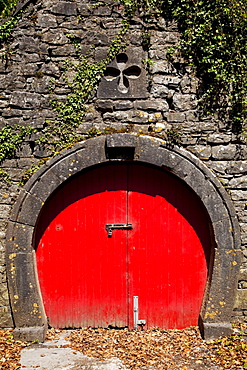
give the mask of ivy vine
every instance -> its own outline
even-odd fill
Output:
[[[88,109],[87,105],[94,95],[98,85],[107,65],[111,62],[118,53],[126,47],[126,41],[124,41],[124,37],[129,28],[129,23],[124,20],[122,23],[122,27],[117,36],[111,43],[106,58],[99,62],[93,63],[89,63],[89,55],[92,47],[86,55],[83,55],[77,37],[69,34],[67,36],[74,45],[77,55],[79,63],[73,63],[67,60],[65,61],[64,66],[63,78],[66,80],[67,84],[71,91],[67,96],[65,103],[56,99],[51,99],[52,108],[58,113],[56,121],[50,120],[46,122],[46,126],[42,131],[42,135],[35,143],[39,145],[45,145],[50,151],[52,156],[59,151],[84,138],[80,135],[76,134],[75,129],[82,123],[84,118],[87,113]],[[71,82],[67,77],[67,72],[73,72],[74,77]],[[50,84],[50,93],[55,87],[55,82],[53,79]],[[91,137],[93,132],[89,132],[85,137]]]
[[[18,0],[0,0],[0,15],[3,17],[9,15],[15,8]]]
[[[245,126],[247,117],[247,0],[127,0],[123,0],[128,10],[128,14],[132,15],[138,10],[146,19],[151,16],[161,16],[167,20],[175,20],[181,35],[181,41],[176,47],[169,50],[167,55],[175,61],[177,55],[183,56],[194,68],[200,81],[200,96],[201,106],[205,113],[218,112],[221,118],[228,118],[234,122],[239,131]]]
[[[144,26],[156,17],[162,17],[167,21],[172,20],[176,21],[181,36],[179,44],[174,48],[164,51],[175,63],[177,56],[183,56],[194,69],[201,83],[199,92],[202,110],[207,113],[216,112],[226,120],[233,122],[239,133],[246,124],[247,114],[247,21],[247,0],[122,0],[121,3],[124,8],[124,14],[122,28],[115,40],[110,45],[107,56],[104,60],[93,64],[89,61],[89,55],[82,55],[78,39],[72,35],[67,35],[76,48],[79,63],[66,62],[64,66],[64,77],[70,90],[65,103],[52,98],[51,104],[57,113],[57,119],[53,121],[47,121],[41,135],[35,144],[48,146],[53,156],[62,149],[81,139],[81,136],[76,134],[76,129],[87,113],[87,105],[94,95],[101,77],[110,61],[126,46],[125,37],[133,18],[136,14],[143,19],[143,38],[148,48],[150,38],[150,29]],[[24,140],[30,133],[29,129],[23,131],[18,127],[5,127],[0,130],[0,138],[7,134],[5,144],[9,149],[0,148],[0,161],[14,154],[15,150],[20,144],[20,140]],[[18,21],[18,17],[10,17],[0,28],[0,41],[7,38]],[[16,0],[0,0],[0,10],[5,17],[15,6]],[[73,81],[69,81],[66,74],[72,71],[74,75]],[[51,94],[56,82],[51,80],[50,88]],[[97,132],[92,134],[97,136]],[[102,1],[98,3],[102,5]]]

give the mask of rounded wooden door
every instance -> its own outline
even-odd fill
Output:
[[[134,312],[133,297],[138,297],[139,319],[147,321],[145,327],[181,328],[197,324],[207,279],[210,254],[210,230],[207,216],[198,198],[186,185],[170,174],[162,170],[139,163],[114,163],[91,168],[66,182],[46,203],[39,218],[36,228],[36,252],[38,276],[45,309],[51,326],[60,328],[89,326],[98,327],[134,327]],[[107,229],[107,225],[113,225],[112,230]]]

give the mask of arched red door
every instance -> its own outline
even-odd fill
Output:
[[[147,321],[145,327],[181,328],[197,324],[207,279],[210,253],[210,232],[205,211],[197,197],[186,185],[170,174],[162,170],[139,163],[127,163],[112,163],[92,168],[67,182],[54,194],[44,207],[36,228],[36,251],[38,275],[45,308],[51,326],[56,327],[107,326],[134,327],[134,318]],[[134,297],[140,311],[134,314]]]

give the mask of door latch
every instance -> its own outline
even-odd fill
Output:
[[[143,330],[143,326],[146,325],[146,320],[140,319],[139,318],[139,305],[138,300],[139,302],[139,298],[138,296],[134,296],[133,298],[134,302],[133,303],[134,319],[134,329],[137,330],[139,324]]]
[[[126,224],[106,224],[106,226],[105,226],[107,233],[108,231],[108,236],[109,238],[112,237],[112,231],[115,230],[132,230],[133,228],[132,224],[130,223]]]

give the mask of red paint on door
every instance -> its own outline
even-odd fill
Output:
[[[93,168],[63,185],[51,198],[45,206],[38,223],[36,236],[38,276],[45,308],[51,326],[58,327],[101,326],[126,326],[133,327],[133,295],[139,296],[139,318],[147,321],[146,327],[180,328],[197,324],[207,278],[207,264],[210,252],[210,242],[208,222],[205,212],[195,194],[176,178],[164,171],[145,165],[133,163],[116,163]],[[113,230],[112,237],[108,237],[105,224],[132,223],[133,230]]]
[[[207,227],[208,223],[203,209],[193,193],[176,178],[160,170],[148,167],[144,171],[142,167],[129,166],[128,187],[129,192],[128,203],[128,220],[133,223],[133,231],[129,232],[128,242],[129,260],[129,288],[130,296],[139,296],[139,318],[147,321],[147,327],[158,326],[164,328],[182,328],[197,324],[207,278],[207,261],[205,257],[204,248],[208,254],[210,246],[209,231]],[[130,314],[133,309],[132,300],[129,301],[130,319],[134,316]]]

